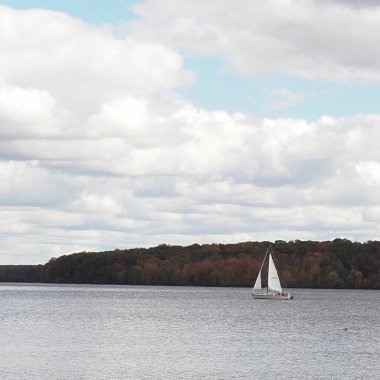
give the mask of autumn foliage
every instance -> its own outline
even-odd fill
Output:
[[[55,283],[118,284],[149,285],[229,286],[249,287],[253,285],[268,245],[272,244],[276,263],[282,282],[289,288],[305,287],[310,288],[365,288],[380,289],[380,241],[371,241],[364,243],[351,242],[345,239],[336,239],[332,241],[317,242],[313,241],[305,241],[247,242],[235,244],[211,244],[201,245],[195,244],[187,247],[163,245],[147,249],[141,248],[103,252],[81,252],[52,259],[43,266],[28,267],[33,275],[32,281]],[[18,266],[23,268],[22,276],[17,280],[17,268],[13,266],[13,279],[9,278],[9,267],[0,266],[0,281],[28,281],[25,271],[26,266]]]

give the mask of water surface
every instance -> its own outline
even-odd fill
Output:
[[[179,287],[63,285],[0,284],[0,378],[5,380],[34,379],[251,379],[378,379],[380,372],[379,352],[380,342],[379,291],[327,290],[294,290],[295,299],[291,301],[254,300],[246,288],[211,288]]]

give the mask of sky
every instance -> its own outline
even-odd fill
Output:
[[[379,240],[380,233],[380,7],[378,1],[320,0],[144,0],[122,1],[26,0],[0,1],[0,264],[34,264],[47,262],[50,258],[81,251],[97,251],[153,246],[164,243],[174,245],[274,240],[327,240],[346,238],[355,241]]]

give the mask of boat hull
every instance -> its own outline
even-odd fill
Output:
[[[262,294],[258,294],[252,293],[252,294],[255,299],[259,299],[278,300],[289,300],[293,299],[293,297],[292,295],[288,293],[283,295],[284,294],[268,293]]]

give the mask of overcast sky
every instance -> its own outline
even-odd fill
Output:
[[[355,1],[271,0],[183,0],[111,1],[103,2],[62,0],[50,1],[0,1],[0,264],[27,264],[44,263],[53,257],[80,251],[94,251],[153,246],[158,244],[227,243],[252,240],[330,240],[341,236],[356,241],[378,240],[380,236],[380,7],[376,1]]]

